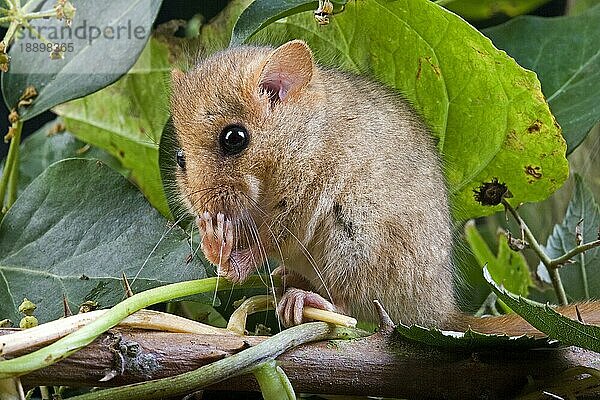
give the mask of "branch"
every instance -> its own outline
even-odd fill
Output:
[[[375,334],[366,338],[346,341],[322,342],[297,347],[276,358],[297,392],[364,395],[410,398],[446,398],[451,399],[480,398],[483,394],[490,399],[514,398],[525,386],[529,379],[544,380],[562,373],[568,368],[597,366],[597,353],[575,348],[522,351],[518,350],[477,351],[447,350],[421,346],[398,340],[394,334],[387,335]],[[265,337],[179,334],[150,331],[115,330],[101,336],[90,345],[63,361],[21,377],[24,384],[30,386],[46,385],[93,386],[117,386],[172,376],[187,372],[237,353],[265,341]],[[115,349],[135,345],[138,350],[135,357],[125,358],[123,373],[108,382],[98,381],[118,364]],[[258,386],[251,374],[222,381],[211,388],[225,390],[258,390]],[[115,347],[115,332],[121,339]],[[9,330],[0,330],[0,335],[13,332]]]

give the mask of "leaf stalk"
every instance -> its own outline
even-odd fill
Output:
[[[507,210],[511,213],[519,225],[527,240],[531,249],[536,253],[546,268],[557,296],[560,305],[567,305],[568,303],[567,297],[557,268],[552,266],[552,260],[544,251],[527,225],[518,213],[508,202],[504,197],[501,202]]]
[[[4,215],[12,205],[16,197],[16,190],[18,178],[18,165],[20,146],[20,141],[23,122],[19,120],[13,124],[13,129],[12,136],[2,175],[0,179],[0,218]],[[8,189],[9,195],[5,204],[5,197]],[[16,168],[17,172],[13,173]]]

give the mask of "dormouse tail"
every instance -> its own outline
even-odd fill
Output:
[[[448,328],[454,330],[461,331],[465,331],[469,328],[474,331],[491,334],[505,334],[511,336],[517,336],[526,335],[536,337],[545,337],[546,335],[535,328],[517,314],[510,314],[499,316],[480,318],[465,314],[460,313],[453,318]],[[577,310],[579,311],[580,319],[583,323],[594,325],[600,325],[600,302],[592,301],[556,307],[556,311],[571,319],[578,320]]]

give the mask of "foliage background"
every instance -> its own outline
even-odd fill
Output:
[[[481,237],[472,237],[484,254],[486,245],[492,249],[485,257],[488,261],[496,255],[498,265],[512,264],[518,267],[521,274],[511,272],[514,277],[515,286],[506,285],[513,291],[519,292],[541,301],[555,301],[554,296],[547,286],[533,286],[528,273],[522,273],[526,262],[533,270],[537,262],[535,257],[526,252],[524,257],[513,257],[504,239],[497,235],[497,228],[508,226],[502,214],[480,219],[474,223]],[[117,96],[128,90],[139,90],[139,82],[146,82],[148,71],[134,71],[112,87],[55,109],[66,120],[69,125],[78,131],[78,138],[102,146],[98,133],[92,129],[94,121],[100,120],[113,122],[120,116],[116,114],[89,115],[85,113],[87,103],[96,104],[107,100],[106,93],[114,93],[109,98],[112,102],[128,101]],[[586,182],[591,191],[578,186],[576,193],[578,201],[590,205],[590,209],[585,211],[597,216],[597,207],[593,201],[593,197],[600,198],[600,177],[596,172],[600,166],[600,135],[597,129],[586,137],[585,141],[569,157],[571,170],[582,175],[580,182]],[[574,190],[575,178],[570,178],[566,185],[550,198],[540,203],[523,205],[520,211],[536,235],[543,242],[551,235],[554,225],[562,221],[570,199]],[[483,281],[481,274],[481,265],[484,261],[476,251],[475,258],[464,242],[457,244],[459,263],[462,267],[460,283],[464,284],[459,288],[465,309],[476,310],[485,299],[490,291]],[[174,18],[188,19],[198,13],[203,15],[208,20],[219,12],[228,2],[223,1],[213,2],[197,2],[189,0],[166,0],[162,5],[156,25]],[[541,7],[527,10],[528,13],[547,16],[564,14],[567,5],[574,6],[585,3],[585,1],[570,3],[558,0],[549,2],[538,1],[536,5],[544,3]],[[483,16],[475,11],[470,20],[475,26],[482,29],[495,26],[511,18],[501,13]],[[578,210],[571,204],[567,217],[568,222],[563,234],[557,233],[555,243],[569,235],[569,228],[573,223],[574,215],[580,215],[584,207]],[[125,163],[107,155],[93,153],[86,156],[93,155],[102,158],[117,168],[128,167]],[[39,141],[31,143],[26,151],[30,152],[29,158],[36,158],[35,150],[42,148],[43,144]],[[164,94],[163,87],[153,87],[145,96],[158,98]],[[578,287],[572,288],[573,298],[586,298],[585,290]],[[157,200],[153,204],[164,214],[168,212],[166,205]],[[84,144],[81,142],[64,143],[65,148],[75,149]],[[37,128],[36,124],[28,121],[26,127],[28,133],[34,132]],[[208,28],[203,34],[205,42],[210,42],[212,32]],[[515,49],[515,58],[519,43],[513,43],[520,38],[513,38],[508,41]],[[510,222],[507,229],[516,234],[520,229]],[[215,314],[212,308],[201,309],[200,313],[212,314],[213,318]],[[151,245],[156,242],[156,237],[151,235],[146,237]],[[39,119],[38,123],[55,116],[50,113]],[[164,69],[170,68],[169,60],[162,60]],[[181,255],[185,246],[181,246],[173,252]],[[597,252],[588,259],[597,263]],[[591,289],[596,297],[599,287],[592,286]],[[225,316],[228,312],[224,307],[218,308]],[[84,189],[74,184],[73,192]],[[459,237],[462,233],[462,225],[456,229]],[[182,279],[191,277],[185,273],[177,277]],[[39,173],[48,165],[38,165]],[[183,30],[179,30],[176,35],[185,36]],[[159,284],[161,279],[157,279],[151,285]],[[149,269],[148,273],[152,274],[156,269]],[[457,11],[467,12],[468,7]],[[155,122],[159,125],[165,122],[161,120]],[[173,246],[177,246],[177,241],[173,240]],[[24,175],[24,183],[29,178]],[[573,281],[577,281],[578,277],[573,277]],[[493,27],[489,32],[492,37]],[[137,178],[134,171],[132,178]],[[177,44],[175,39],[171,44]],[[158,76],[164,72],[158,71]],[[7,118],[2,118],[3,124]],[[154,184],[159,183],[155,178]],[[156,130],[150,126],[149,130]],[[75,262],[79,260],[66,260]],[[156,93],[150,91],[156,89]]]

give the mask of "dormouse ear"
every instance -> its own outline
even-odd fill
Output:
[[[259,87],[269,93],[270,97],[273,102],[284,102],[288,99],[297,96],[308,84],[312,78],[314,66],[312,52],[305,42],[298,40],[294,40],[284,44],[273,51],[267,59],[264,65],[260,76]]]
[[[185,74],[180,69],[176,68],[171,71],[171,80],[172,84],[176,85],[177,84],[181,81]]]

